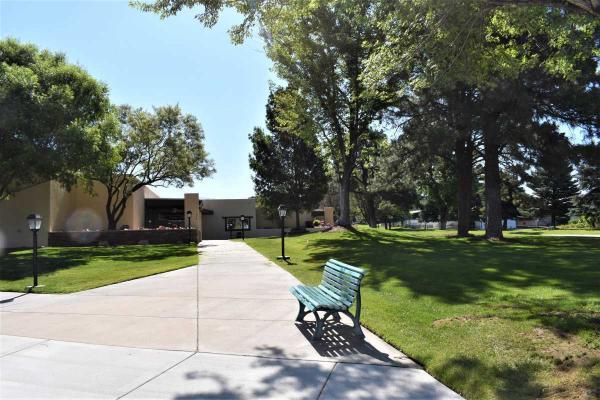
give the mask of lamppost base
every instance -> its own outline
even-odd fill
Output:
[[[28,292],[32,292],[34,288],[41,288],[46,286],[44,285],[39,285],[35,286],[33,285],[30,285],[26,286],[26,288]]]
[[[290,259],[292,257],[286,256],[278,256],[277,259],[280,260],[284,260],[286,261]]]

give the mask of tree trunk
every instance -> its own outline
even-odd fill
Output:
[[[472,187],[473,173],[473,165],[472,167],[474,146],[471,136],[467,136],[456,140],[455,146],[457,169],[457,181],[458,185],[457,189],[458,217],[458,237],[468,237],[471,224]]]
[[[298,209],[295,210],[296,222],[296,229],[299,230],[300,230],[300,210]]]
[[[350,189],[351,183],[352,169],[348,167],[344,167],[344,171],[340,179],[339,185],[340,191],[340,214],[338,222],[338,225],[347,227],[351,227],[350,210]]]
[[[444,206],[440,208],[439,221],[439,226],[440,230],[446,230],[448,213],[448,208]]]
[[[371,194],[366,194],[366,202],[367,220],[369,227],[374,228],[377,226],[376,212],[375,207],[375,200],[373,195]]]
[[[116,230],[116,226],[118,221],[116,220],[114,211],[113,210],[112,203],[113,199],[111,193],[110,195],[110,190],[107,189],[109,193],[107,197],[105,208],[107,219],[108,226],[107,227],[108,230]]]
[[[485,134],[484,153],[485,169],[485,186],[486,210],[486,230],[485,237],[488,239],[503,239],[502,228],[501,184],[499,162],[499,145],[497,145],[495,140],[496,132],[492,131],[496,128],[491,127]]]
[[[117,228],[117,222],[119,222],[115,220],[113,214],[111,213],[109,214],[107,214],[108,224],[108,230],[116,230]]]

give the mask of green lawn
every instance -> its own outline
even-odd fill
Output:
[[[509,233],[504,242],[489,242],[480,238],[460,239],[447,237],[455,232],[394,230],[360,228],[357,232],[311,233],[286,239],[286,253],[292,257],[292,265],[280,264],[306,284],[315,284],[320,280],[322,264],[331,257],[368,269],[363,285],[363,321],[366,326],[422,364],[433,375],[469,399],[600,398],[600,238],[552,237],[546,235],[575,232],[531,230]],[[248,244],[273,260],[280,252],[279,238],[245,239]]]
[[[195,247],[183,245],[134,245],[132,246],[100,247],[83,247],[43,248],[39,250],[39,284],[46,286],[34,290],[37,293],[70,293],[142,277],[198,264],[198,255]],[[0,257],[0,291],[26,291],[25,287],[32,284],[32,250],[20,250]]]

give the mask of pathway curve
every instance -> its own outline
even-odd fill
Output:
[[[294,277],[243,243],[230,241],[205,241],[200,244],[201,260],[200,265],[149,277],[68,295],[21,295],[13,293],[0,293],[0,395],[1,399],[20,398],[112,398],[190,399],[195,398],[368,399],[455,399],[460,397],[430,376],[411,360],[366,330],[366,341],[356,340],[348,326],[336,325],[327,330],[323,341],[310,342],[314,323],[295,324],[297,302],[288,292],[289,287],[298,283]]]

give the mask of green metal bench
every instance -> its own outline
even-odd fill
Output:
[[[322,337],[324,324],[331,315],[335,321],[340,321],[340,312],[348,315],[353,321],[355,334],[360,337],[364,337],[360,324],[361,303],[360,284],[365,274],[364,270],[330,258],[325,265],[322,280],[318,286],[311,286],[299,285],[291,288],[290,292],[299,300],[299,310],[296,321],[303,322],[305,316],[312,312],[316,321],[316,328],[312,340],[317,340]],[[356,310],[354,316],[349,310],[356,298]],[[325,311],[323,318],[319,316],[318,311]]]

